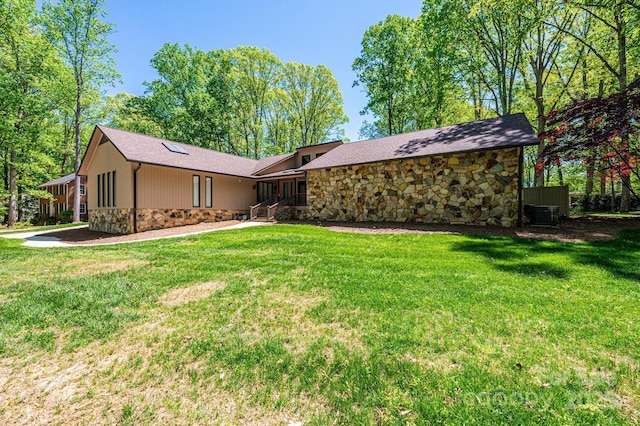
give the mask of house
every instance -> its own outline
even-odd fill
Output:
[[[90,229],[114,233],[128,233],[215,220],[250,217],[262,209],[271,217],[284,210],[296,218],[320,220],[383,221],[514,226],[521,221],[522,155],[524,146],[537,144],[538,140],[525,116],[518,114],[509,116],[345,144],[339,141],[299,148],[295,152],[254,160],[193,146],[96,125],[78,173],[87,177],[91,196],[88,200]]]
[[[43,222],[50,218],[62,219],[62,211],[70,210],[74,210],[75,190],[75,180],[76,174],[73,173],[51,181],[38,186],[38,189],[44,190],[52,194],[53,198],[40,198],[39,207],[39,219]],[[87,180],[86,176],[80,176],[80,221],[88,221],[87,204]]]
[[[227,220],[249,216],[250,206],[306,191],[304,173],[295,170],[343,143],[339,141],[300,148],[296,152],[255,160],[102,126],[96,126],[82,161],[80,174],[87,176],[92,196],[88,199],[90,229],[113,233],[124,234],[209,221]]]

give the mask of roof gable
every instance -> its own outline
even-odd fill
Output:
[[[38,188],[40,188],[48,186],[61,184],[68,183],[74,181],[76,175],[77,174],[74,173],[67,175],[47,182],[38,186]]]
[[[101,125],[96,127],[116,148],[127,161],[171,167],[204,172],[244,177],[250,177],[258,161],[230,154],[223,153],[203,148],[144,135],[107,127]],[[172,151],[167,148],[167,144],[177,148],[181,151]]]
[[[339,146],[300,168],[300,170],[309,170],[398,159],[502,148],[521,146],[534,145],[538,143],[538,139],[524,114],[514,114],[514,115],[454,125],[345,144]]]

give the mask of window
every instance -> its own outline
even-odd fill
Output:
[[[205,207],[210,208],[212,207],[212,178],[208,176],[205,179]]]
[[[112,206],[115,207],[116,207],[116,170],[112,171]]]
[[[80,206],[79,211],[80,214],[82,215],[87,213],[86,204],[82,203],[78,206]]]
[[[86,185],[80,185],[80,191],[79,191],[81,196],[85,196],[86,194]]]
[[[325,153],[323,152],[321,153],[317,153],[315,157],[316,158],[322,157],[321,156]]]
[[[200,207],[200,176],[196,175],[193,175],[192,187],[193,195],[192,193],[193,199],[193,207]]]
[[[98,207],[102,207],[101,200],[102,200],[101,195],[101,176],[99,173],[97,176],[97,203]]]
[[[102,207],[106,207],[106,195],[105,191],[106,185],[106,174],[104,173],[102,173],[102,196]]]
[[[175,144],[174,144],[167,142],[163,142],[163,144],[169,151],[177,153],[184,154],[188,155],[188,153],[182,146]]]
[[[110,207],[111,205],[111,181],[112,183],[111,176],[111,172],[107,172],[107,192],[106,190],[107,198],[107,206]]]
[[[310,162],[311,160],[311,159],[310,155],[306,155],[302,156],[302,165],[304,165]]]

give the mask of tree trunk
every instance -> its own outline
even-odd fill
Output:
[[[564,181],[563,176],[562,167],[560,163],[558,163],[557,166],[558,177],[559,181],[559,185],[562,186],[564,185]]]
[[[616,24],[617,30],[619,73],[619,85],[620,93],[627,89],[627,75],[626,30],[627,30],[622,1],[620,2],[614,7],[614,17]],[[630,176],[621,176],[622,182],[620,206],[619,212],[628,212],[630,209],[630,193],[631,181]]]
[[[594,185],[595,163],[595,158],[592,157],[588,159],[587,169],[585,193],[588,197],[592,194]]]
[[[9,170],[9,204],[7,224],[8,227],[11,228],[15,225],[17,218],[17,194],[16,196],[17,188],[17,170],[16,166],[17,158],[17,151],[13,148],[10,153]]]
[[[81,162],[81,135],[80,131],[81,109],[81,91],[78,89],[76,96],[76,105],[74,121],[75,141],[75,173],[76,173],[74,185],[74,197],[73,220],[74,223],[80,222],[80,211],[79,207],[80,203],[80,181],[79,170]]]
[[[613,175],[611,175],[611,212],[615,212],[615,184]]]

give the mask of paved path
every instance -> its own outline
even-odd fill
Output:
[[[230,229],[239,229],[256,226],[269,225],[272,223],[262,222],[243,222],[232,226],[198,231],[181,233],[181,234],[147,238],[134,241],[127,241],[107,243],[85,244],[74,244],[61,242],[59,238],[46,236],[47,233],[64,231],[64,229],[55,229],[44,231],[25,232],[4,234],[0,234],[0,237],[12,239],[25,239],[23,246],[44,248],[55,247],[76,247],[99,246],[118,244],[122,244],[134,242],[155,240],[180,237]],[[74,227],[68,229],[81,229],[89,227],[85,224],[84,226]]]

